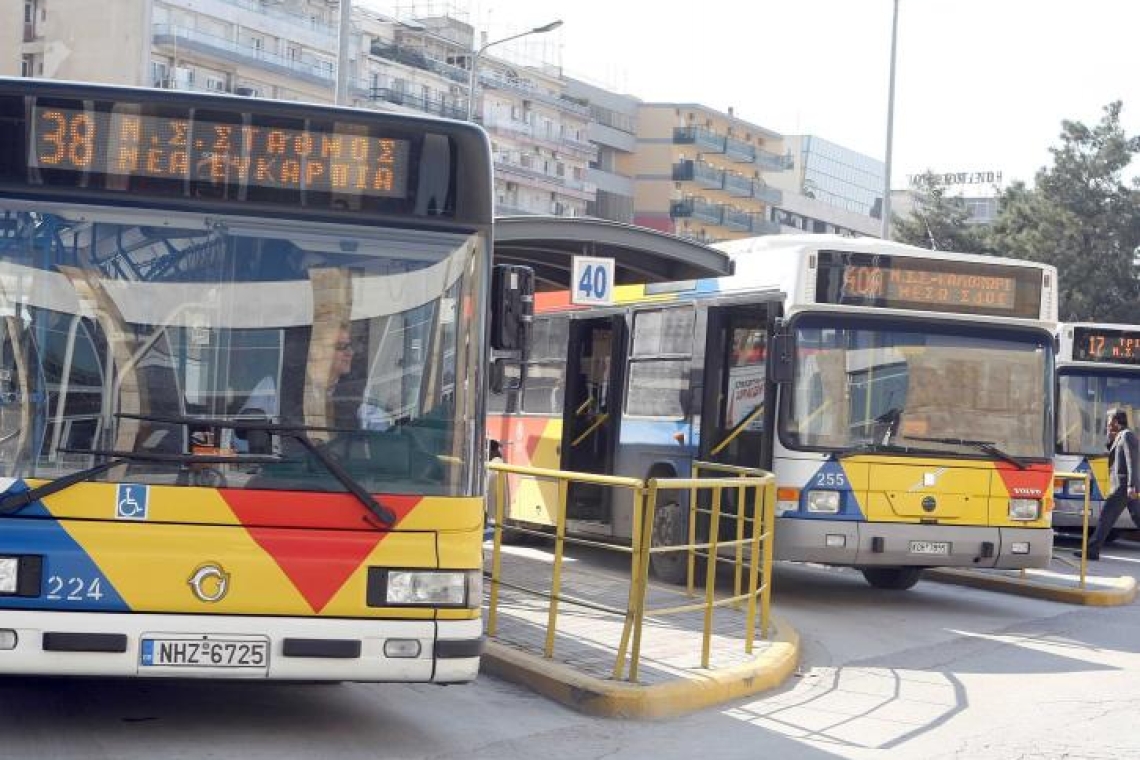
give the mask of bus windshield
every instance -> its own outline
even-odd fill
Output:
[[[480,283],[471,262],[487,253],[480,235],[200,216],[119,209],[102,213],[0,211],[0,477],[57,478],[116,456],[126,456],[125,469],[91,478],[168,485],[203,485],[236,488],[341,491],[346,487],[298,439],[323,447],[371,492],[460,495],[469,479],[468,426],[475,417],[476,391],[465,379],[475,360],[457,340],[457,319],[474,308]]]
[[[883,445],[903,453],[911,447],[928,456],[933,449],[968,455],[984,454],[986,446],[1015,457],[1044,458],[1049,457],[1047,427],[1050,416],[1052,348],[1047,336],[1034,333],[985,335],[977,328],[909,323],[888,326],[882,321],[810,317],[799,320],[795,327],[796,361],[794,385],[785,397],[781,438],[792,448],[842,451]]]
[[[1063,454],[1104,455],[1106,441],[1105,424],[1107,411],[1113,407],[1127,411],[1130,423],[1135,424],[1136,415],[1140,410],[1140,372],[1124,370],[1085,369],[1065,368],[1059,374],[1058,418],[1057,429],[1057,452]]]

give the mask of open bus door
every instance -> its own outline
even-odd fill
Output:
[[[625,317],[621,314],[599,318],[572,319],[569,325],[568,348],[561,456],[561,466],[564,470],[611,475],[619,435],[627,342]],[[567,508],[567,519],[597,523],[601,532],[610,533],[612,524],[612,489],[589,484],[575,483],[570,486]]]
[[[749,304],[709,308],[705,358],[705,395],[702,414],[699,459],[742,467],[770,469],[772,458],[772,416],[770,407],[773,402],[774,390],[767,381],[766,371],[771,323],[770,304]]]

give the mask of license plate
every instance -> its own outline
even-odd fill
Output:
[[[934,555],[949,555],[951,548],[951,542],[911,541],[909,547],[909,552],[913,554]]]
[[[142,667],[165,668],[196,668],[229,669],[267,672],[269,658],[268,641],[262,638],[240,638],[203,636],[199,635],[182,637],[172,636],[145,638],[141,641],[140,663]]]

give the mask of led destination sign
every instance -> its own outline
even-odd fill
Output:
[[[28,167],[63,170],[81,178],[92,174],[105,177],[110,188],[119,180],[141,177],[254,187],[401,198],[407,195],[409,141],[374,135],[348,124],[343,132],[333,129],[295,129],[182,118],[103,112],[51,107],[35,107],[30,125]]]
[[[1104,328],[1089,328],[1075,327],[1073,339],[1073,359],[1079,361],[1140,365],[1140,331],[1121,330]]]
[[[1042,272],[1028,267],[981,263],[962,260],[933,259],[832,251],[821,251],[819,255],[817,302],[883,308],[908,309],[1030,318],[1039,318],[1041,304]]]

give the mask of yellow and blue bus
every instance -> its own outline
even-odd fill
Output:
[[[488,434],[494,451],[511,463],[636,477],[689,475],[694,459],[774,471],[778,487],[775,558],[856,567],[878,588],[909,588],[927,567],[1023,568],[1046,565],[1051,554],[1054,332],[1058,301],[1055,269],[1031,262],[930,251],[876,240],[818,236],[765,236],[721,245],[734,259],[735,275],[718,279],[617,288],[613,306],[576,307],[571,292],[537,294],[533,340],[522,391],[494,396]],[[575,484],[568,498],[568,530],[613,541],[629,540],[632,523],[630,499]],[[507,514],[516,524],[551,524],[555,489],[513,478]],[[688,539],[688,504],[675,499],[658,505],[653,541],[656,546],[679,545]],[[685,576],[684,552],[653,554],[656,575],[675,582]]]
[[[1118,408],[1128,412],[1129,424],[1135,428],[1138,423],[1136,416],[1140,411],[1140,326],[1096,323],[1064,323],[1059,326],[1060,350],[1057,362],[1057,391],[1056,466],[1059,471],[1089,473],[1091,491],[1088,495],[1091,512],[1088,519],[1090,528],[1097,526],[1105,495],[1110,491],[1106,442],[1106,415],[1109,409]],[[1069,481],[1057,486],[1054,524],[1060,531],[1080,533],[1085,495],[1084,481]],[[1109,542],[1118,539],[1120,530],[1137,528],[1126,509],[1106,538]]]
[[[242,98],[12,79],[0,81],[0,673],[462,683],[476,677],[482,646],[483,415],[491,278],[491,160],[486,134],[472,125],[393,114]]]

